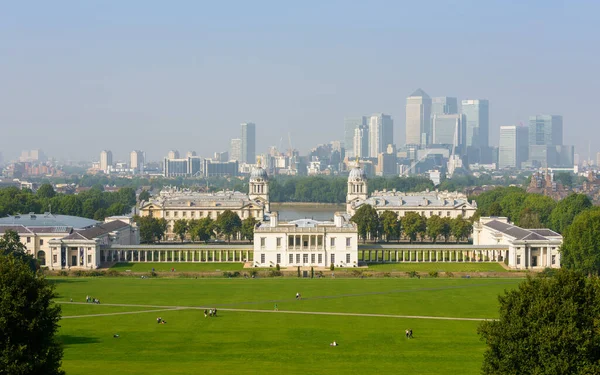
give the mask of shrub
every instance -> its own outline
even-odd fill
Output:
[[[270,277],[276,277],[283,276],[283,275],[281,271],[273,270],[269,270],[268,275]]]
[[[330,270],[333,271],[335,270],[335,267],[333,263],[330,265]]]
[[[276,270],[279,271],[280,271],[280,266],[278,262],[276,265]]]
[[[65,270],[61,270],[58,272],[58,276],[67,276],[69,275],[67,271]]]
[[[317,271],[316,273],[317,277],[322,278],[324,274],[323,273],[322,271]]]
[[[446,276],[452,278],[450,277],[454,277],[454,274],[451,272],[446,272]]]
[[[438,272],[436,271],[430,271],[429,273],[429,277],[436,278],[439,276]]]
[[[300,278],[301,276],[300,266],[298,266],[297,269],[297,277]]]
[[[417,271],[409,271],[411,272],[407,272],[407,275],[411,278],[419,277],[419,275]]]
[[[383,276],[388,278],[391,277],[391,273],[389,272],[384,272]]]
[[[106,273],[107,276],[115,277],[120,275],[121,274],[117,271],[112,269],[109,269]]]
[[[309,277],[314,278],[314,269],[311,265],[311,276]]]
[[[72,276],[79,277],[86,276],[86,271],[82,270],[75,270],[72,272]]]
[[[256,270],[252,270],[250,273],[251,276],[254,277],[258,276],[258,271]]]
[[[363,272],[362,270],[358,269],[354,269],[351,271],[351,275],[354,276],[358,277],[362,276]]]

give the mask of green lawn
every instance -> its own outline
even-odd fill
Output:
[[[243,263],[191,263],[182,262],[166,263],[150,263],[141,262],[139,263],[116,263],[111,269],[119,271],[125,271],[129,270],[132,272],[150,272],[154,268],[156,272],[169,272],[174,268],[176,272],[183,271],[196,271],[201,272],[224,271],[241,271],[243,268]]]
[[[367,316],[293,314],[288,312],[364,313],[413,316],[418,315],[446,317],[493,318],[497,316],[497,295],[516,286],[520,280],[500,279],[261,279],[206,279],[54,278],[61,302],[83,301],[88,294],[100,299],[103,304],[63,304],[63,316],[121,313],[113,316],[92,316],[62,320],[59,334],[66,347],[63,365],[68,374],[193,374],[210,372],[221,374],[339,374],[350,373],[373,374],[408,373],[421,374],[479,374],[484,346],[475,332],[479,322]],[[218,318],[204,318],[200,310],[193,308],[165,311],[153,311],[175,306],[188,307],[214,306],[220,310]],[[415,339],[407,340],[403,334],[406,328],[413,328]],[[169,322],[164,325],[155,324],[157,315]],[[295,300],[295,292],[302,292],[303,300]],[[335,348],[328,345],[334,339],[341,345]],[[136,306],[110,306],[110,304],[131,304]],[[276,303],[280,311],[272,311]]]
[[[375,271],[393,271],[408,272],[412,271],[423,272],[435,271],[442,272],[508,272],[500,264],[488,262],[477,262],[471,263],[467,262],[451,263],[435,262],[431,263],[427,262],[421,263],[388,263],[378,264],[374,263],[368,264],[368,269]]]

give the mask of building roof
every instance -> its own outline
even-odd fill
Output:
[[[429,98],[429,95],[426,93],[420,88],[419,87],[414,93],[409,96],[414,97],[420,97]]]
[[[358,200],[353,205],[357,208],[365,203],[377,208],[381,207],[412,208],[419,207],[425,210],[430,209],[453,209],[465,205],[475,209],[475,206],[469,203],[465,195],[456,193],[436,192],[406,193],[392,191],[390,192],[376,192],[370,197],[365,200]]]
[[[349,176],[349,180],[362,179],[366,179],[366,175],[363,169],[362,169],[358,167],[354,167],[350,172]]]
[[[207,209],[238,209],[250,204],[262,206],[262,202],[251,200],[247,194],[236,191],[222,191],[214,193],[210,193],[196,192],[187,190],[164,189],[159,196],[145,203],[144,207],[152,204],[160,206],[164,208],[185,207],[194,207]]]
[[[0,225],[22,225],[26,227],[70,227],[76,229],[82,229],[90,227],[100,223],[99,221],[81,217],[66,215],[57,215],[49,213],[40,214],[31,213],[27,214],[19,214],[2,218],[0,218]]]
[[[250,175],[250,179],[259,179],[268,180],[268,176],[266,171],[267,170],[263,169],[260,165],[252,170]]]
[[[107,223],[104,223],[91,228],[86,229],[74,232],[68,236],[63,239],[65,240],[91,240],[106,234],[129,226],[130,225],[126,223],[118,220]]]
[[[514,238],[517,240],[537,241],[541,241],[548,240],[547,236],[548,237],[560,237],[559,234],[549,229],[526,229],[518,227],[514,225],[503,222],[496,220],[492,220],[483,224],[483,225]]]

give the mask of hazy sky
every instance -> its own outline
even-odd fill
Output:
[[[343,118],[347,116],[384,112],[393,115],[395,142],[404,143],[405,98],[419,87],[432,96],[490,99],[491,144],[497,144],[498,127],[527,121],[529,115],[544,113],[564,115],[564,140],[585,158],[590,139],[593,153],[599,150],[598,91],[600,84],[600,1],[483,1],[281,1],[78,1],[4,1],[0,7],[0,151],[7,158],[17,156],[21,149],[40,148],[57,158],[98,159],[101,149],[111,149],[116,160],[125,160],[132,149],[144,149],[151,160],[164,157],[169,149],[194,150],[204,157],[229,148],[229,138],[239,137],[241,121],[257,123],[257,152],[281,143],[287,148],[287,134],[291,133],[293,145],[304,153],[315,144],[343,139]]]

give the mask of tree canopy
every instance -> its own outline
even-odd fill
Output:
[[[219,214],[215,222],[218,232],[225,236],[230,243],[231,236],[237,233],[241,230],[242,224],[241,220],[238,215],[238,214],[230,210],[226,210]]]
[[[64,374],[60,367],[63,352],[60,344],[55,337],[59,327],[60,307],[52,302],[57,296],[52,285],[43,277],[31,269],[29,261],[22,256],[18,256],[6,247],[6,242],[1,242],[0,247],[1,252],[0,259],[0,374]]]
[[[592,201],[584,194],[572,194],[558,202],[555,208],[550,215],[549,222],[550,220],[550,228],[559,233],[564,233],[566,229],[573,221],[578,214],[592,207]]]
[[[583,272],[587,274],[598,274],[600,271],[600,209],[596,208],[587,210],[576,216],[571,225],[567,227],[563,237],[563,243],[560,249],[561,255],[561,265],[567,268]]]
[[[366,240],[369,236],[373,239],[378,238],[379,231],[380,227],[380,223],[378,214],[375,208],[368,204],[363,204],[358,208],[353,216],[352,215],[351,221],[357,224],[357,228],[358,234],[363,240],[364,243]]]
[[[506,291],[499,299],[500,305],[500,317],[498,321],[491,320],[485,321],[478,327],[478,332],[486,343],[482,373],[486,375],[515,374],[600,374],[600,282],[597,277],[587,278],[582,273],[561,270],[553,278],[542,274],[535,277],[530,277],[520,285],[518,289]]]

